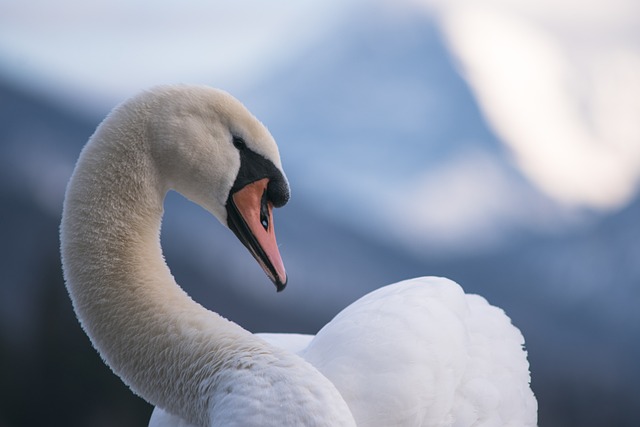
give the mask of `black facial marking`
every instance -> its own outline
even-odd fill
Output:
[[[274,207],[280,207],[284,205],[288,202],[290,194],[288,185],[281,171],[269,160],[248,148],[244,144],[244,148],[239,150],[241,161],[241,166],[235,181],[231,189],[229,196],[249,184],[264,178],[269,178],[266,195],[268,201],[272,203]]]

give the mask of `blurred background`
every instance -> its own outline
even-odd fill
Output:
[[[58,227],[65,186],[81,147],[111,107],[142,89],[161,83],[201,83],[229,90],[269,127],[278,144],[293,193],[291,202],[276,213],[279,243],[290,277],[288,289],[279,295],[241,244],[208,214],[172,192],[168,197],[162,237],[167,260],[180,284],[198,301],[252,331],[314,332],[353,300],[384,284],[419,275],[446,275],[504,309],[525,335],[541,426],[636,426],[640,411],[640,75],[640,3],[633,0],[425,0],[234,1],[76,1],[0,0],[0,377],[0,427],[35,426],[145,426],[152,408],[134,395],[105,367],[76,322],[62,279],[58,249]]]

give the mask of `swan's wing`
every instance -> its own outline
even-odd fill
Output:
[[[157,407],[155,407],[152,413],[149,423],[148,427],[198,427],[188,423],[182,419],[163,410]]]
[[[269,343],[275,346],[294,353],[298,354],[305,349],[314,337],[313,335],[280,333],[257,333],[255,335],[263,339]]]
[[[467,321],[468,349],[468,363],[463,377],[457,390],[452,412],[458,425],[474,425],[480,421],[479,425],[524,426],[535,426],[537,422],[537,402],[530,387],[529,365],[523,348],[524,338],[518,329],[511,324],[510,320],[501,309],[491,305],[479,295],[466,295],[467,303],[469,307],[469,316]]]
[[[349,405],[358,425],[376,426],[429,425],[471,425],[532,426],[536,424],[535,399],[529,387],[528,363],[522,347],[522,336],[502,311],[489,305],[479,296],[466,296],[460,287],[452,281],[438,278],[420,278],[391,285],[372,292],[345,309],[322,329],[301,354],[335,384]]]

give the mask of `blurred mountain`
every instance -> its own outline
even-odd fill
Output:
[[[305,203],[338,222],[389,242],[413,247],[422,253],[471,252],[489,247],[511,239],[514,233],[553,229],[568,226],[561,209],[533,187],[514,164],[511,155],[488,127],[471,91],[459,73],[435,23],[423,15],[407,10],[383,9],[360,10],[328,32],[328,36],[307,47],[298,56],[238,95],[255,114],[267,123],[279,144],[284,165],[293,184],[294,197],[305,198]]]
[[[171,192],[168,197],[162,237],[166,258],[178,281],[196,300],[253,331],[288,331],[313,333],[343,307],[365,293],[387,283],[419,275],[446,275],[505,309],[526,337],[535,391],[540,404],[540,426],[635,426],[640,402],[640,310],[640,199],[611,215],[554,233],[509,227],[503,243],[470,252],[449,252],[425,256],[385,237],[393,225],[382,221],[375,233],[376,204],[364,199],[375,196],[377,182],[400,186],[404,179],[450,161],[453,153],[476,143],[486,152],[499,153],[501,148],[484,123],[461,79],[455,78],[445,50],[434,31],[416,24],[404,34],[398,27],[354,29],[371,33],[312,47],[299,61],[241,99],[274,131],[294,190],[291,203],[276,213],[278,238],[291,281],[286,291],[278,294],[240,243],[204,211]],[[0,80],[0,265],[3,271],[0,288],[0,426],[66,425],[70,426],[145,425],[151,408],[127,390],[100,360],[77,323],[63,285],[58,250],[58,227],[65,185],[79,151],[99,121],[79,117],[49,100]],[[372,189],[350,201],[344,188],[355,175],[348,170],[355,163]],[[427,56],[421,59],[388,36],[366,44],[377,30],[410,38]],[[414,88],[416,94],[393,101],[389,94]],[[526,191],[526,184],[505,164],[505,173]],[[391,158],[388,140],[404,155]],[[403,74],[393,65],[400,62],[412,64]],[[392,90],[377,90],[379,81],[388,81]],[[390,121],[383,126],[376,117],[386,115]],[[444,139],[445,145],[427,143]],[[342,71],[344,80],[333,78]],[[405,105],[400,99],[414,99]]]

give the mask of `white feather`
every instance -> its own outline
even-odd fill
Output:
[[[363,297],[342,311],[314,337],[271,334],[264,336],[271,343],[296,352],[310,362],[336,386],[348,404],[359,426],[536,426],[537,403],[529,386],[530,378],[523,337],[502,310],[488,304],[485,299],[477,295],[465,295],[460,286],[448,279],[432,277],[422,277],[386,286]]]

